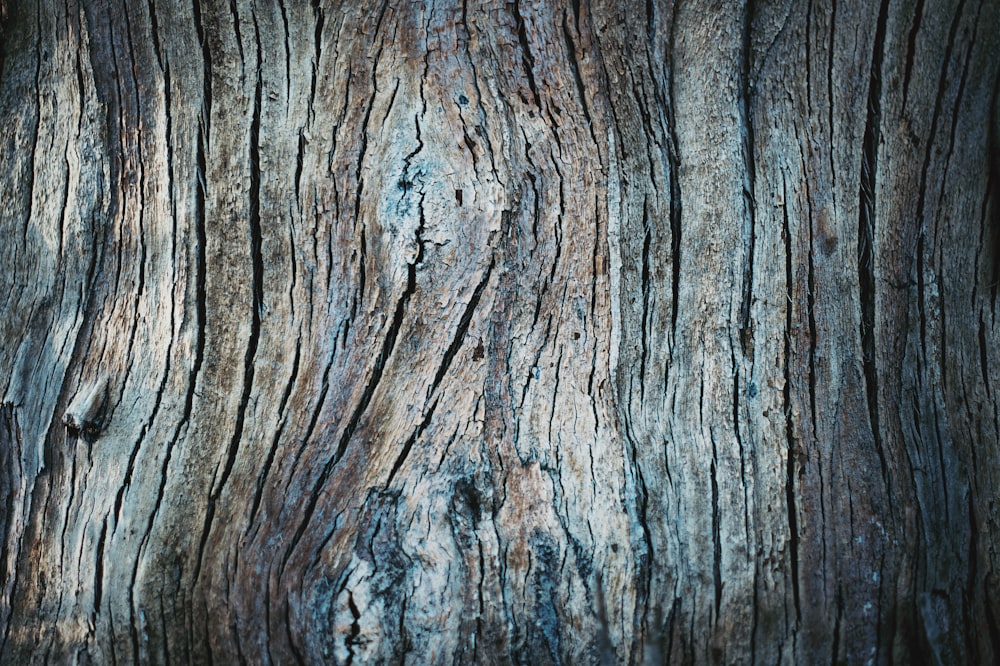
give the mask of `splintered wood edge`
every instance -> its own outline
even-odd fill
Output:
[[[95,382],[81,386],[67,408],[62,421],[71,431],[88,434],[94,434],[100,431],[102,424],[108,383],[106,377],[101,377]]]

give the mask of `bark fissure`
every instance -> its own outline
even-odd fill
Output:
[[[949,78],[948,73],[956,43],[956,37],[967,0],[960,0],[953,15],[937,81],[938,85],[922,167],[918,193],[916,219],[921,226],[920,240],[922,244],[926,227],[931,221],[925,221],[925,206],[927,202],[928,175],[932,164],[932,149],[936,144],[939,123]],[[943,393],[948,393],[948,373],[945,367],[948,359],[946,312],[947,299],[937,298],[937,307],[940,318],[939,335],[939,379]],[[949,148],[943,164],[942,179],[947,179],[947,169],[952,142],[949,142]],[[944,272],[939,267],[934,272],[933,278],[939,287]],[[935,241],[934,254],[941,257],[936,236],[937,224],[934,224]],[[964,70],[955,104],[959,103],[964,77]],[[958,116],[957,108],[954,112],[956,120]]]
[[[753,0],[748,0],[743,12],[742,39],[741,49],[742,55],[739,83],[740,88],[739,107],[744,171],[745,177],[743,186],[744,212],[744,236],[743,283],[738,326],[741,350],[744,356],[753,361],[753,326],[750,315],[753,292],[754,270],[754,254],[756,242],[756,175],[753,107],[752,56],[752,24],[756,10]]]
[[[714,623],[719,623],[721,620],[720,616],[723,586],[722,573],[722,538],[718,480],[717,475],[717,453],[715,440],[713,435],[711,441],[713,458],[710,464],[711,500],[712,514],[711,518],[713,541],[713,563],[712,567],[713,575],[714,603]]]
[[[250,183],[249,192],[249,241],[251,265],[251,296],[250,328],[244,359],[242,395],[238,404],[233,435],[230,440],[223,470],[209,503],[209,517],[214,513],[213,506],[221,494],[232,472],[242,438],[246,415],[253,387],[255,371],[254,365],[261,332],[261,316],[265,306],[263,293],[264,263],[262,253],[263,238],[260,209],[261,201],[260,130],[262,106],[262,80],[258,66],[254,96],[248,146]],[[254,21],[258,59],[262,56],[259,30],[255,16]],[[205,528],[211,523],[210,518]]]
[[[650,297],[650,248],[652,237],[648,212],[648,202],[644,200],[643,207],[643,227],[644,235],[642,253],[641,282],[641,289],[643,305],[641,319],[641,348],[639,374],[640,397],[644,398],[646,389],[645,384],[647,357],[649,353],[649,329],[651,313],[649,301]]]
[[[671,271],[671,333],[670,346],[674,346],[677,336],[677,325],[680,303],[680,290],[682,255],[682,195],[680,187],[680,169],[679,138],[677,133],[674,82],[674,66],[673,49],[671,45],[666,52],[666,99],[665,112],[668,138],[666,156],[668,169],[666,175],[669,185],[669,212]],[[677,6],[674,5],[670,23],[669,44],[674,45]],[[669,370],[669,362],[664,371],[665,375]],[[664,386],[668,382],[664,376]]]
[[[434,395],[452,363],[456,355],[461,348],[483,294],[489,282],[496,261],[492,258],[482,278],[474,289],[469,301],[459,320],[451,343],[442,356],[442,361],[436,372],[428,392],[428,396]]]
[[[784,428],[787,447],[785,459],[785,498],[788,526],[790,575],[793,599],[797,623],[801,621],[801,614],[799,580],[799,534],[795,486],[796,458],[799,448],[795,434],[792,401],[793,380],[791,375],[794,306],[793,247],[787,203],[783,210],[783,226],[782,233],[785,243],[785,284],[786,288],[785,323],[783,354],[783,374],[782,407],[784,418]],[[787,183],[782,175],[783,201],[788,201]]]
[[[522,54],[522,65],[535,106],[540,110],[543,108],[537,84],[534,77],[535,59],[531,50],[528,38],[526,25],[520,11],[520,0],[514,0],[510,7],[515,23],[515,27]]]
[[[212,92],[212,56],[211,49],[206,36],[201,7],[202,0],[192,0],[193,16],[199,44],[202,50],[202,64],[203,68],[202,75],[203,90],[202,109],[202,122],[205,135],[204,139],[207,144],[211,128]],[[203,174],[204,173],[203,164],[201,164]]]
[[[907,45],[902,85],[903,97],[901,109],[901,114],[905,113],[909,97],[910,83],[914,64],[916,57],[916,41],[917,35],[922,23],[924,14],[924,0],[917,0],[916,6],[914,10],[911,27],[907,37]],[[876,48],[881,49],[883,43],[876,41]]]
[[[397,473],[409,455],[415,442],[419,439],[430,423],[433,417],[436,408],[440,399],[438,395],[430,405],[424,417],[412,434],[404,443],[399,453],[394,461],[386,480],[384,486],[387,492]]]
[[[261,527],[260,523],[256,520],[263,496],[265,485],[270,475],[278,450],[279,444],[291,415],[286,413],[288,400],[297,381],[301,354],[301,333],[298,334],[294,350],[294,356],[290,373],[278,405],[279,424],[271,441],[266,458],[257,479],[247,523],[248,529],[252,528],[256,531]]]
[[[381,381],[386,363],[393,352],[398,335],[402,327],[404,316],[410,299],[416,290],[416,271],[415,264],[422,260],[423,245],[418,228],[417,235],[419,253],[415,262],[408,265],[407,282],[402,293],[397,301],[392,320],[384,335],[381,351],[377,356],[366,385],[343,431],[334,454],[324,465],[314,484],[306,502],[301,519],[283,559],[282,570],[301,539],[313,517],[323,489],[332,473],[333,468],[345,454],[348,446]]]
[[[568,17],[564,12],[563,17],[562,28],[565,46],[568,54],[568,61],[571,68],[582,110],[591,138],[596,146],[600,145],[594,131],[594,124],[586,98],[586,87],[581,75],[576,46],[570,32]],[[577,14],[576,28],[579,36],[579,16]]]
[[[235,35],[235,43],[238,51],[239,59],[241,83],[245,84],[246,80],[246,59],[243,46],[243,40],[241,30],[239,11],[237,5],[237,0],[229,0],[229,9],[232,20],[232,25]],[[259,75],[259,67],[258,69],[258,77]]]
[[[883,479],[888,480],[887,464],[883,450],[879,408],[879,378],[876,355],[876,301],[875,230],[875,197],[877,189],[878,161],[881,128],[882,80],[885,35],[888,21],[888,0],[883,0],[880,6],[873,46],[873,52],[869,77],[869,93],[867,105],[867,114],[862,147],[858,240],[858,282],[860,290],[861,322],[860,336],[862,355],[862,363],[871,431],[882,468]]]

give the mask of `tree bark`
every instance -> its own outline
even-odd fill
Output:
[[[992,663],[1000,654],[1000,326],[997,295],[1000,235],[995,110],[1000,4],[986,0],[537,2],[340,3],[329,0],[12,0],[0,3],[0,235],[0,663],[873,663]]]

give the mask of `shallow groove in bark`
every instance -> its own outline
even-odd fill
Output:
[[[940,115],[948,81],[948,72],[955,46],[959,27],[964,11],[966,0],[960,0],[955,10],[950,29],[938,79],[938,88],[921,176],[917,212],[917,221],[923,220],[927,189],[927,179],[932,160],[932,147],[935,143]],[[938,298],[938,306],[940,318],[939,351],[938,358],[940,380],[943,394],[948,394],[947,349],[947,340],[946,309],[949,304],[947,298]],[[963,69],[953,113],[950,138],[942,172],[946,175],[948,163],[954,144],[954,133],[961,105],[965,79],[965,69]],[[947,272],[940,267],[936,272],[939,277]]]

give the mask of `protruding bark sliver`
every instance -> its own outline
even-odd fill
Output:
[[[99,434],[105,425],[108,381],[106,377],[102,376],[81,386],[67,408],[63,416],[63,422],[72,435],[93,437]]]

